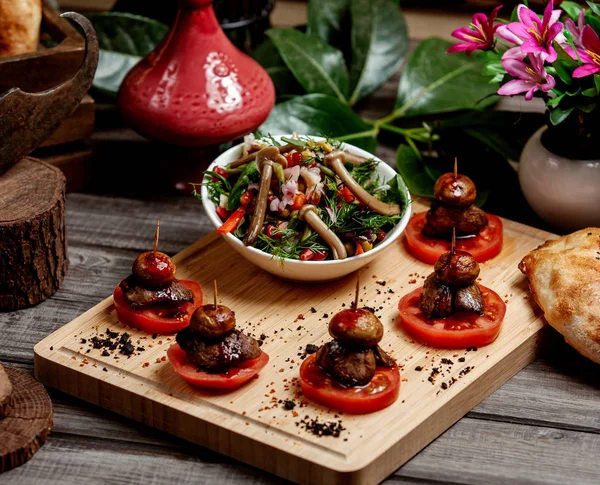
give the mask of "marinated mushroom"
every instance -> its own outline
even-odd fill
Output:
[[[215,339],[224,338],[234,330],[236,326],[236,321],[234,311],[223,305],[208,304],[198,308],[192,316],[189,327],[191,333],[199,336],[205,339]]]
[[[256,156],[256,161],[257,169],[261,175],[259,189],[253,216],[252,216],[248,233],[244,241],[246,246],[252,246],[256,241],[262,229],[266,214],[268,194],[273,172],[273,166],[275,163],[280,164],[283,168],[287,168],[287,160],[280,153],[278,147],[270,146],[260,150]]]
[[[388,204],[370,194],[354,180],[344,166],[345,161],[355,164],[363,163],[367,161],[364,157],[360,157],[341,150],[337,150],[327,154],[324,158],[324,162],[325,166],[333,170],[345,185],[360,202],[376,212],[383,215],[397,215],[402,213],[401,207],[397,204]]]
[[[453,206],[466,208],[470,206],[475,202],[477,193],[475,185],[471,179],[466,175],[450,173],[445,173],[438,178],[434,186],[434,196],[441,202]]]
[[[467,285],[474,282],[479,275],[480,269],[478,264],[471,254],[465,251],[456,250],[442,254],[435,264],[434,269],[436,276],[441,283],[458,286]]]
[[[365,309],[349,309],[338,312],[331,320],[329,326],[329,332],[332,337],[343,343],[350,345],[369,347],[377,345],[383,337],[383,326],[380,320],[371,312]]]
[[[334,259],[347,259],[347,252],[342,241],[338,237],[335,233],[333,233],[321,219],[317,213],[317,210],[315,206],[310,204],[306,204],[299,210],[298,217],[300,220],[304,220],[314,231],[318,233],[329,246],[331,248]]]

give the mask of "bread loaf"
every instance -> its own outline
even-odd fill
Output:
[[[518,267],[528,277],[532,294],[543,312],[548,323],[564,336],[566,342],[587,358],[600,364],[600,228],[587,228],[545,243],[525,256]]]
[[[42,0],[0,0],[0,56],[11,56],[31,52],[36,50],[39,42],[39,36],[42,13]]]

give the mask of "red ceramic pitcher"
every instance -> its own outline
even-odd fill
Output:
[[[275,90],[270,77],[260,65],[233,46],[222,30],[215,15],[211,0],[180,0],[177,16],[169,31],[159,45],[130,71],[121,86],[118,98],[119,106],[126,123],[136,131],[148,138],[172,144],[188,146],[212,145],[235,139],[256,129],[267,117],[275,102]]]

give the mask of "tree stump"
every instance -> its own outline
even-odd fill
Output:
[[[7,416],[0,420],[0,473],[4,472],[21,465],[30,459],[46,441],[52,427],[53,410],[51,401],[44,387],[30,375],[12,368],[5,368],[6,372],[12,384],[13,389],[11,397],[12,405],[8,410]]]
[[[59,288],[67,269],[65,218],[65,177],[59,169],[33,158],[27,157],[9,169],[4,175],[0,176],[0,310],[9,311],[34,305],[49,297]]]

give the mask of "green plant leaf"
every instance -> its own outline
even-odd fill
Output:
[[[308,36],[294,29],[269,29],[267,34],[274,44],[287,66],[298,81],[308,93],[317,93],[326,94],[337,98],[344,103],[348,90],[348,73],[341,51],[324,43],[316,37]]]
[[[411,147],[406,144],[402,144],[398,146],[396,157],[396,168],[406,183],[411,193],[417,196],[432,198],[434,197],[433,188],[436,179],[431,177],[426,171],[424,164],[419,158]]]
[[[350,0],[309,0],[307,9],[308,19],[308,35],[317,37],[326,44],[335,45],[336,41],[341,37],[342,29],[342,22],[349,9]]]
[[[595,14],[600,16],[600,5],[597,4],[593,2],[587,1],[586,3]]]
[[[596,97],[598,94],[597,88],[595,86],[593,87],[582,91],[582,95],[588,97]]]
[[[350,84],[352,92],[348,103],[352,105],[381,86],[392,75],[397,71],[407,51],[409,42],[405,20],[399,8],[397,0],[351,0],[350,7],[352,22],[352,59],[350,67]]]
[[[572,107],[568,109],[564,109],[556,108],[550,111],[550,120],[552,124],[556,126],[566,119],[571,113],[575,109]]]
[[[577,103],[576,106],[579,110],[585,113],[591,113],[596,107],[597,103],[593,102],[593,103],[584,104],[580,103]]]
[[[288,134],[295,131],[302,134],[317,136],[327,136],[346,141],[374,153],[376,145],[376,133],[373,127],[365,122],[353,111],[347,105],[336,98],[321,94],[309,94],[296,97],[276,105],[268,118],[259,129],[261,133],[280,134]]]
[[[553,108],[559,105],[560,101],[565,97],[565,93],[562,93],[556,97],[549,100],[546,105],[551,108]]]
[[[421,116],[429,114],[449,112],[467,109],[482,109],[496,103],[498,98],[492,95],[496,93],[496,87],[490,85],[487,78],[482,72],[486,62],[463,54],[446,54],[447,49],[452,43],[438,38],[431,38],[423,41],[409,58],[400,81],[395,111],[392,118]]]
[[[600,74],[595,74],[593,75],[594,81],[594,83],[598,92],[600,92]]]
[[[573,20],[577,20],[578,17],[582,8],[578,3],[571,1],[564,1],[560,4],[560,8]]]
[[[300,94],[304,93],[304,89],[297,81],[281,57],[273,42],[268,38],[251,53],[251,57],[261,64],[269,74],[275,86],[278,96],[282,96]]]
[[[112,12],[108,13],[89,14],[88,17],[94,26],[99,41],[100,51],[98,67],[94,79],[93,86],[108,95],[116,95],[125,76],[134,65],[153,50],[166,34],[168,27],[161,23],[151,19],[127,13]]]
[[[593,14],[589,9],[585,14],[585,23],[589,25],[597,32],[599,32],[600,30],[600,19]]]

